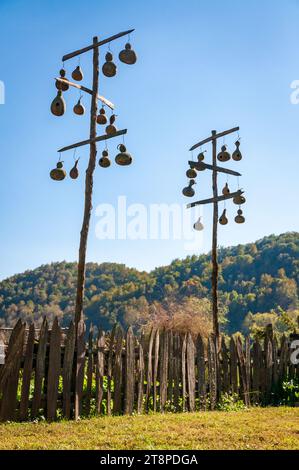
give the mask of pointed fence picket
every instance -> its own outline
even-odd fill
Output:
[[[290,342],[284,335],[278,343],[271,326],[267,326],[263,341],[243,339],[239,336],[221,339],[219,351],[214,337],[205,338],[154,327],[140,337],[130,328],[125,332],[120,325],[115,325],[111,333],[97,332],[91,328],[86,339],[86,327],[83,321],[78,325],[76,345],[76,330],[73,321],[67,329],[61,329],[56,318],[50,330],[45,318],[39,331],[32,324],[29,329],[19,320],[10,335],[9,341],[5,348],[5,364],[0,367],[0,420],[31,420],[44,415],[50,422],[61,416],[67,419],[76,419],[81,415],[111,414],[115,415],[150,412],[215,410],[224,394],[233,394],[243,400],[247,406],[259,404],[277,403],[282,384],[287,378],[299,376],[299,366],[290,363]]]

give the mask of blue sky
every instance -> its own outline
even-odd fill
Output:
[[[81,119],[71,113],[71,109],[79,94],[73,90],[65,95],[68,109],[64,118],[56,118],[48,111],[55,94],[54,78],[61,67],[61,58],[64,54],[89,44],[95,34],[103,38],[131,27],[137,28],[131,39],[139,59],[134,68],[119,64],[119,73],[113,80],[100,76],[100,93],[117,103],[118,127],[128,127],[126,145],[134,157],[134,165],[128,168],[112,167],[108,170],[96,169],[94,187],[94,210],[101,202],[115,204],[119,195],[126,195],[128,204],[173,203],[187,203],[181,192],[186,182],[185,173],[191,145],[210,134],[212,129],[223,130],[239,124],[244,160],[229,165],[243,174],[239,184],[246,190],[247,203],[243,208],[247,223],[240,226],[232,222],[237,206],[227,205],[230,223],[219,231],[219,244],[224,246],[253,241],[267,234],[298,230],[298,145],[299,107],[290,103],[291,81],[299,79],[298,32],[299,2],[294,0],[207,1],[199,0],[142,2],[134,0],[107,2],[96,0],[79,1],[35,0],[0,0],[0,80],[5,83],[6,105],[0,105],[0,152],[2,165],[0,191],[1,224],[0,237],[0,279],[52,261],[76,260],[83,207],[84,171],[88,157],[88,148],[80,149],[80,179],[56,183],[49,179],[49,171],[56,165],[58,147],[89,138],[89,113]],[[121,262],[141,269],[151,269],[187,255],[183,240],[98,240],[95,234],[97,219],[93,212],[88,251],[88,260]],[[211,240],[211,210],[205,209],[203,241],[194,252],[209,252]],[[210,174],[199,174],[196,192],[197,199],[211,196]],[[85,85],[91,85],[91,53],[81,57]],[[116,57],[126,41],[121,39],[110,46]],[[73,153],[69,152],[63,155],[67,171],[72,167]],[[65,64],[69,74],[79,62],[75,59]],[[117,142],[108,144],[111,155],[115,154]],[[226,138],[226,143],[233,149],[233,138]],[[101,52],[102,60],[107,50],[106,46]],[[88,99],[84,100],[89,112]],[[233,189],[237,184],[230,180]]]

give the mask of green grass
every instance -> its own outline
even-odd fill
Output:
[[[83,449],[120,450],[143,449],[147,450],[168,449],[293,449],[299,449],[299,408],[279,407],[281,408],[255,408],[239,411],[226,412],[222,411],[175,414],[157,414],[137,416],[107,417],[100,417],[82,420],[78,422],[68,422],[64,421],[50,424],[44,422],[34,423],[8,423],[0,425],[0,449]]]

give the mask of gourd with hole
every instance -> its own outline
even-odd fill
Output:
[[[110,124],[106,127],[106,133],[107,135],[111,135],[117,132],[117,129],[115,125],[113,124],[115,123],[116,115],[114,114],[112,114],[109,120]]]
[[[58,162],[55,169],[51,170],[50,175],[51,179],[55,180],[56,181],[63,181],[66,176],[66,172],[63,167],[63,162],[59,161],[61,162]]]
[[[76,81],[82,81],[83,77],[83,73],[81,67],[78,65],[72,73],[72,78]]]
[[[191,179],[195,179],[197,177],[197,173],[195,169],[193,168],[191,168],[187,170],[186,174],[187,178]]]
[[[79,175],[79,172],[77,167],[78,165],[79,160],[78,158],[75,162],[75,163],[72,169],[71,169],[69,174],[72,179],[77,179]]]
[[[232,159],[235,161],[240,161],[242,158],[242,154],[239,149],[240,143],[241,142],[237,141],[235,142],[236,148],[232,155]]]
[[[200,216],[198,220],[193,226],[193,228],[197,231],[201,231],[205,228],[204,227],[201,221],[201,217]]]
[[[104,107],[101,107],[100,111],[97,117],[97,123],[100,125],[106,125],[108,121],[107,118],[106,114],[105,109]]]
[[[99,160],[99,166],[101,166],[103,168],[108,168],[111,164],[111,162],[109,158],[108,157],[108,152],[109,151],[105,150],[102,152],[102,156]]]
[[[115,76],[117,71],[117,67],[113,61],[113,54],[112,56],[111,52],[107,52],[106,56],[105,57],[106,62],[104,63],[102,67],[102,71],[105,76],[110,78]]]
[[[191,181],[190,179],[189,185],[182,190],[183,195],[187,197],[193,197],[195,194],[195,192],[192,186],[197,183],[192,179]]]
[[[228,220],[226,216],[226,209],[224,209],[222,214],[221,215],[219,219],[219,223],[222,225],[226,225],[228,222]]]
[[[62,94],[62,90],[58,90],[57,95],[54,99],[51,104],[51,110],[52,114],[56,116],[63,116],[66,110],[66,104]]]
[[[80,98],[77,103],[73,108],[73,112],[78,115],[84,115],[85,111],[85,107],[82,105],[81,100]]]
[[[226,162],[226,161],[230,160],[231,156],[229,152],[227,150],[227,146],[225,145],[224,144],[221,148],[221,152],[218,153],[217,158],[218,160],[222,162]]]
[[[230,194],[230,190],[228,186],[228,183],[226,183],[222,190],[222,194],[224,195],[228,195]]]
[[[135,64],[137,60],[137,56],[130,43],[128,43],[125,45],[125,49],[122,50],[119,54],[119,60],[124,63],[130,65],[131,65]]]
[[[57,89],[62,91],[63,92],[67,91],[69,89],[69,85],[66,83],[56,80],[55,84]],[[64,79],[65,78],[66,72],[64,69],[61,69],[60,72],[60,78]]]
[[[245,203],[246,201],[245,197],[243,195],[239,194],[237,195],[233,198],[233,203],[237,205],[241,205]]]
[[[237,212],[237,216],[235,218],[235,222],[239,224],[241,224],[245,222],[245,219],[243,215],[243,212],[240,208]]]
[[[117,164],[123,166],[127,166],[131,164],[132,162],[132,156],[128,153],[126,148],[124,144],[119,144],[117,148],[120,152],[116,155],[115,160]]]

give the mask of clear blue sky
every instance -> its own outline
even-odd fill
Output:
[[[120,127],[128,127],[126,144],[136,160],[130,168],[113,167],[106,171],[97,167],[94,186],[94,207],[103,202],[115,204],[118,195],[127,195],[128,203],[186,203],[181,191],[185,184],[189,146],[209,134],[212,129],[223,130],[239,124],[244,160],[230,165],[242,172],[241,186],[246,190],[247,203],[243,210],[247,223],[241,226],[232,223],[219,231],[219,244],[224,246],[253,241],[265,235],[298,229],[298,145],[299,107],[290,103],[290,83],[299,77],[299,1],[249,0],[122,1],[0,0],[0,78],[6,85],[6,104],[0,106],[0,152],[2,165],[0,191],[1,219],[0,242],[0,278],[53,261],[76,260],[83,207],[83,168],[87,162],[88,148],[80,151],[80,179],[74,182],[69,179],[57,184],[49,179],[49,170],[55,166],[58,147],[87,138],[89,133],[88,114],[81,119],[72,114],[71,108],[79,95],[73,90],[66,95],[68,112],[62,119],[50,115],[49,106],[55,94],[54,79],[61,66],[61,57],[66,53],[89,44],[95,34],[104,37],[131,27],[137,28],[131,39],[140,60],[134,67],[119,66],[119,74],[113,81],[101,76],[100,92],[116,103]],[[88,260],[121,262],[147,270],[187,255],[183,241],[99,241],[95,235],[96,218],[94,213],[89,240]],[[211,212],[207,209],[204,214],[204,240],[197,253],[210,250]],[[200,175],[197,190],[198,198],[211,196],[210,175]],[[85,74],[84,83],[90,87],[91,53],[82,56],[81,64]],[[71,169],[74,155],[70,152],[64,155],[66,169]],[[110,47],[118,54],[125,41],[119,40]],[[75,59],[65,64],[69,73],[78,64]],[[230,219],[236,214],[231,204],[227,206]],[[108,145],[112,155],[117,142]],[[226,139],[231,148],[234,140]]]

